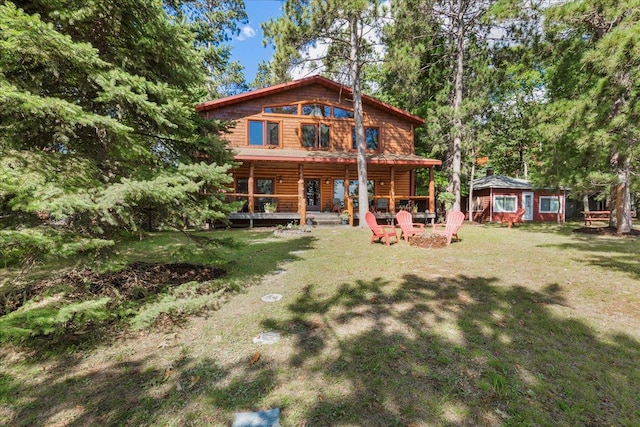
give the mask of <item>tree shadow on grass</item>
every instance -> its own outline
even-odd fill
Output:
[[[114,289],[109,295],[92,293],[88,284],[85,288],[61,287],[55,290],[45,289],[46,293],[29,295],[30,303],[22,306],[18,309],[0,317],[0,342],[10,342],[27,351],[36,359],[46,358],[79,350],[86,351],[110,342],[127,328],[128,321],[150,307],[161,313],[165,310],[174,324],[179,324],[182,320],[184,308],[176,304],[177,317],[172,314],[172,305],[163,301],[180,299],[180,294],[172,295],[178,284],[151,287],[145,294],[128,296],[117,289],[119,283],[101,283],[99,289]],[[215,294],[226,287],[226,293],[242,291],[242,287],[251,284],[250,277],[260,277],[277,269],[284,261],[289,262],[301,259],[296,253],[312,248],[315,237],[305,236],[297,239],[276,239],[248,248],[244,245],[237,245],[232,249],[243,252],[234,255],[242,260],[230,265],[232,279],[242,284],[235,286],[227,286],[228,276],[191,292]],[[201,308],[195,307],[190,314],[216,308],[208,303]],[[115,294],[119,298],[115,299],[110,294]],[[164,303],[166,307],[159,307]]]
[[[625,334],[600,338],[581,320],[554,315],[554,305],[568,306],[558,285],[551,284],[541,293],[518,287],[496,286],[497,279],[465,276],[427,280],[408,274],[399,286],[380,279],[345,284],[334,294],[325,297],[311,285],[289,308],[292,318],[281,323],[267,318],[265,325],[289,330],[298,349],[288,362],[294,367],[304,367],[323,374],[327,387],[318,394],[316,402],[303,414],[307,425],[328,426],[348,423],[371,426],[442,425],[446,426],[477,425],[631,425],[640,418],[638,394],[640,344]],[[317,319],[324,319],[320,326]]]
[[[147,358],[129,362],[112,363],[105,367],[98,367],[91,371],[69,376],[60,364],[43,373],[40,382],[28,386],[0,377],[0,387],[5,383],[5,387],[17,395],[0,403],[12,409],[12,415],[2,421],[2,425],[20,426],[43,425],[85,426],[120,425],[189,425],[185,418],[190,416],[182,410],[190,405],[192,400],[207,398],[216,406],[225,410],[235,410],[248,407],[273,388],[275,383],[275,373],[263,365],[262,369],[250,372],[240,379],[233,377],[221,392],[209,386],[226,380],[230,373],[245,365],[239,361],[237,366],[222,368],[212,358],[177,358],[169,365],[149,368]],[[190,415],[197,419],[201,414]]]
[[[252,371],[244,380],[232,380],[220,393],[208,390],[205,385],[227,378],[228,372],[209,359],[193,360],[186,358],[177,360],[170,366],[153,366],[152,358],[126,354],[93,370],[83,365],[85,357],[97,349],[117,343],[128,328],[124,318],[114,323],[108,315],[104,320],[99,314],[78,316],[73,318],[91,319],[88,323],[80,325],[53,322],[47,326],[48,334],[34,336],[30,330],[29,321],[34,322],[34,330],[43,331],[43,322],[54,320],[58,310],[44,312],[41,306],[34,305],[32,314],[25,313],[23,322],[12,319],[1,319],[0,323],[21,329],[13,344],[4,343],[0,349],[0,425],[69,425],[73,426],[96,425],[155,425],[154,420],[162,419],[169,413],[187,405],[191,396],[208,395],[215,405],[225,410],[249,408],[262,395],[272,389],[276,378],[263,363],[259,370]],[[269,253],[253,271],[243,273],[240,278],[249,284],[246,277],[276,270],[284,260],[289,262],[300,258],[297,252],[306,250],[312,247],[315,238],[306,236],[298,239],[282,239],[266,242],[253,252],[257,258],[263,253]],[[156,302],[162,295],[155,295],[140,301],[134,309],[138,310]],[[198,382],[191,387],[194,377]],[[178,381],[183,390],[177,390]],[[247,380],[251,385],[247,393]],[[239,369],[246,363],[239,363]],[[62,304],[59,309],[69,306]],[[21,309],[32,309],[28,306]]]
[[[640,250],[640,239],[636,238],[616,237],[601,238],[596,236],[588,235],[579,235],[573,234],[573,242],[567,243],[543,245],[541,246],[556,248],[563,250],[573,250],[581,252],[581,256],[573,258],[578,262],[608,270],[616,270],[627,274],[634,278],[640,278],[640,259],[637,255]]]

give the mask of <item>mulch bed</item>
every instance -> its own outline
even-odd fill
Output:
[[[617,230],[615,228],[606,226],[608,227],[584,227],[578,228],[573,230],[574,233],[588,234],[593,235],[607,236],[630,237],[635,237],[640,236],[640,230],[632,229],[630,233],[617,234]]]
[[[25,302],[39,295],[45,295],[50,290],[65,288],[65,297],[74,300],[81,300],[87,297],[106,296],[113,297],[119,300],[138,300],[158,292],[167,286],[174,286],[193,281],[200,282],[212,280],[222,276],[227,272],[218,268],[187,263],[173,263],[165,264],[140,262],[131,264],[124,269],[116,272],[97,273],[89,269],[73,270],[55,278],[41,280],[32,286],[28,286],[23,289],[10,291],[0,294],[0,316],[5,315],[20,308]]]
[[[447,246],[447,240],[446,236],[441,235],[437,234],[418,234],[409,237],[409,245],[424,248],[442,248]]]

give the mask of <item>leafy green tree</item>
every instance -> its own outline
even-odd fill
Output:
[[[446,177],[446,191],[453,195],[452,209],[460,211],[460,199],[464,191],[462,187],[463,159],[467,158],[467,164],[473,165],[480,150],[478,144],[483,134],[483,116],[487,107],[488,49],[487,35],[491,27],[483,20],[492,1],[478,1],[396,0],[392,4],[393,21],[385,29],[385,42],[388,48],[384,66],[385,76],[382,85],[401,105],[426,118],[428,123],[418,133],[417,151],[428,156],[444,158],[443,165]]]
[[[195,35],[195,45],[202,56],[207,75],[206,87],[209,99],[231,95],[248,90],[242,71],[243,67],[236,61],[231,61],[231,48],[228,43],[233,36],[237,36],[241,30],[240,24],[244,24],[248,22],[243,0],[165,0],[165,6],[171,15],[176,17],[178,21],[183,21]]]
[[[281,80],[289,79],[293,68],[311,64],[312,69],[319,70],[339,80],[345,81],[352,88],[357,152],[357,164],[359,189],[367,188],[366,144],[363,120],[362,91],[363,70],[366,63],[377,60],[376,37],[371,35],[380,24],[381,9],[379,0],[285,0],[283,7],[284,12],[282,16],[263,25],[265,36],[274,45],[276,50],[271,65],[272,69],[270,79]],[[359,216],[363,219],[368,209],[368,197],[366,191],[359,191]],[[326,54],[320,58],[310,58],[304,54],[319,44],[326,44]],[[346,74],[347,78],[339,78]]]
[[[640,88],[640,2],[636,0],[612,1],[580,0],[552,6],[545,14],[545,24],[548,62],[545,67],[549,100],[546,116],[546,146],[543,151],[546,171],[555,170],[567,179],[568,184],[586,187],[589,178],[601,181],[601,173],[606,172],[612,185],[611,194],[613,209],[611,223],[619,233],[629,232],[632,226],[630,193],[632,171],[638,168],[640,108],[637,95]],[[583,165],[583,173],[575,174],[575,158]]]
[[[183,226],[186,217],[193,221],[224,217],[223,192],[230,180],[227,174],[229,153],[217,136],[223,129],[222,124],[200,119],[192,108],[206,82],[206,69],[190,29],[169,16],[161,3],[156,1],[64,2],[42,0],[21,2],[19,7],[9,1],[0,5],[0,231],[0,250],[4,256],[16,257],[21,253],[67,254],[108,246],[114,233],[122,230],[137,231],[152,219],[155,225]]]

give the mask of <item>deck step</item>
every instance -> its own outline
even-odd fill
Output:
[[[313,216],[312,225],[319,226],[332,226],[341,225],[342,222],[337,213],[323,212],[307,212]]]

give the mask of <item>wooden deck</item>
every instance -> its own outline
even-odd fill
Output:
[[[234,226],[238,227],[247,226],[251,228],[261,226],[268,226],[285,225],[292,222],[300,223],[300,215],[296,213],[279,212],[271,213],[259,212],[261,213],[253,213],[239,212],[228,215],[227,218]],[[420,213],[411,213],[415,222],[432,223],[435,218],[435,213],[418,212]],[[396,215],[392,213],[380,213],[374,213],[379,223],[385,223],[392,224]],[[309,212],[310,214],[320,216],[326,213]],[[359,215],[355,212],[354,217],[357,223]]]

